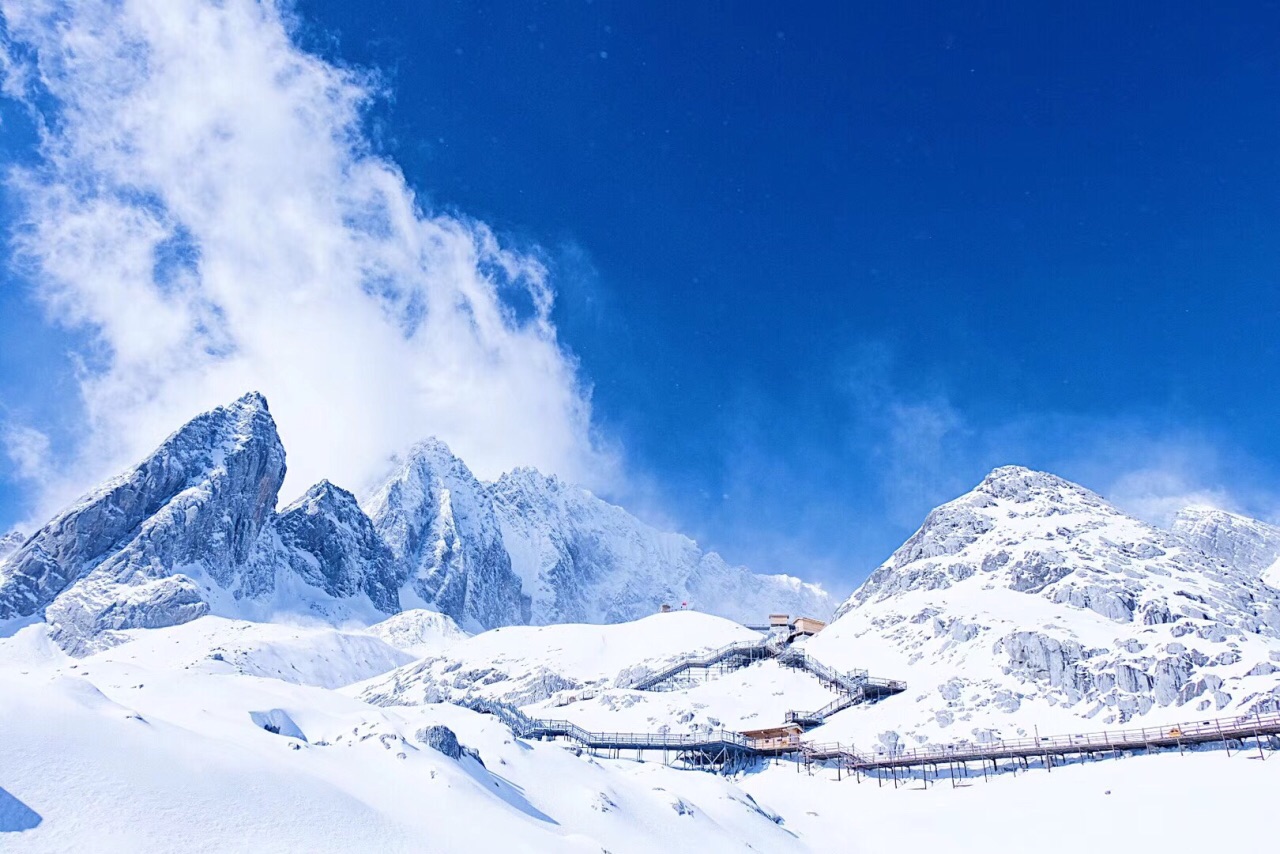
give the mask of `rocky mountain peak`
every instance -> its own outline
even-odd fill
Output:
[[[398,470],[369,502],[370,516],[378,532],[408,574],[400,596],[406,607],[427,607],[449,615],[469,630],[528,622],[530,601],[522,592],[519,578],[513,573],[489,492],[441,440],[432,439],[415,444]]]
[[[166,439],[159,448],[138,465],[77,501],[34,534],[0,566],[0,618],[31,615],[50,607],[47,617],[66,636],[91,635],[103,628],[124,628],[136,625],[167,625],[197,616],[209,610],[194,580],[172,574],[178,565],[224,584],[247,559],[257,534],[272,512],[285,471],[285,453],[263,396],[253,393],[196,417]]]
[[[173,625],[207,613],[255,620],[298,611],[336,622],[374,622],[403,609],[425,608],[447,615],[471,632],[517,624],[565,621],[612,622],[635,619],[676,603],[751,622],[775,610],[826,616],[831,600],[823,589],[785,575],[759,575],[731,565],[680,534],[660,531],[587,491],[529,468],[513,470],[494,484],[481,483],[446,443],[432,438],[414,445],[364,510],[350,492],[324,479],[278,512],[275,503],[285,472],[285,454],[264,396],[251,393],[190,420],[139,465],[89,494],[20,545],[0,566],[0,619],[43,613],[66,648],[78,652],[111,643],[119,629]]]
[[[323,510],[334,511],[332,510],[344,511],[350,508],[358,508],[359,504],[355,496],[351,492],[336,485],[326,479],[322,479],[307,490],[302,497],[295,501],[285,510],[281,511],[282,515],[300,507],[305,507],[312,513]]]
[[[778,611],[824,617],[831,612],[831,598],[820,588],[786,575],[762,575],[729,565],[717,554],[703,552],[695,541],[680,534],[661,531],[588,491],[532,469],[517,469],[493,483],[491,491],[513,567],[533,599],[533,622],[615,622],[643,617],[664,605],[689,603],[689,607],[750,623]]]
[[[821,643],[834,645],[842,636],[849,652],[891,649],[902,653],[897,665],[912,682],[912,668],[928,666],[913,683],[938,679],[938,721],[966,720],[1017,709],[1020,702],[1032,697],[1109,722],[1122,721],[1159,707],[1194,702],[1197,712],[1233,704],[1280,704],[1265,684],[1280,658],[1280,596],[1240,560],[1232,563],[1191,545],[1186,536],[1164,531],[1125,514],[1093,492],[1052,475],[1007,466],[995,471],[972,491],[932,511],[921,526],[841,607]],[[1198,514],[1198,531],[1259,532],[1247,519]],[[983,682],[949,677],[976,662],[988,670]],[[1225,534],[1212,541],[1234,549],[1240,541]]]
[[[245,577],[255,579],[252,585],[243,584],[235,592],[254,598],[274,589],[277,570],[285,566],[311,587],[317,588],[336,600],[365,596],[379,613],[392,614],[399,611],[400,568],[390,549],[379,535],[352,493],[323,479],[313,486],[300,498],[282,510],[273,518],[266,536],[260,538],[254,560],[254,571]],[[334,616],[346,615],[347,609],[312,600],[310,606],[313,611],[330,612]]]
[[[1120,622],[1132,620],[1150,594],[1149,610],[1139,616],[1155,620],[1166,606],[1155,579],[1186,576],[1189,586],[1228,585],[1228,570],[1220,562],[1205,561],[1177,537],[1124,514],[1092,491],[1053,475],[1017,467],[998,468],[970,492],[931,511],[921,528],[881,565],[839,610],[840,615],[860,605],[915,591],[948,588],[974,577],[987,587],[996,586],[1089,608]]]
[[[989,473],[970,495],[986,496],[1015,505],[1023,505],[1015,510],[1021,515],[1033,515],[1060,512],[1062,507],[1072,505],[1091,508],[1110,508],[1106,501],[1092,491],[1056,475],[1019,466],[1010,465],[996,468]]]

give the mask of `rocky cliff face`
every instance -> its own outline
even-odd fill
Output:
[[[0,619],[43,614],[60,645],[76,654],[112,643],[118,629],[168,627],[205,614],[266,619],[283,612],[301,612],[335,620],[375,620],[399,610],[400,567],[351,494],[326,482],[278,514],[274,510],[285,471],[285,454],[264,398],[252,394],[191,420],[135,468],[80,500],[30,537],[0,565]]]
[[[209,612],[198,581],[226,586],[246,563],[257,535],[271,514],[285,470],[284,453],[263,397],[252,394],[198,417],[167,439],[159,449],[135,468],[87,496],[38,531],[0,566],[0,619],[35,614],[42,609],[62,643],[74,649],[105,630],[173,625]]]
[[[520,579],[514,574],[488,491],[441,441],[431,440],[413,447],[404,465],[370,501],[370,515],[377,530],[402,566],[401,600],[405,607],[425,607],[448,615],[469,631],[529,622],[530,600],[521,590]]]
[[[1210,557],[1217,558],[1239,570],[1256,574],[1272,586],[1280,587],[1280,527],[1236,514],[1207,507],[1192,507],[1180,511],[1173,522],[1172,531],[1193,548]]]
[[[1168,717],[1280,705],[1275,673],[1280,671],[1280,593],[1261,582],[1253,568],[1232,564],[1190,546],[1181,535],[1156,529],[1128,516],[1088,490],[1048,474],[1008,466],[994,471],[973,491],[932,511],[923,525],[839,608],[839,619],[811,644],[812,653],[907,680],[918,701],[901,728],[921,738],[981,736],[1011,720],[1014,711],[1034,718],[1033,708],[1054,710],[1064,727],[1080,726],[1079,718],[1097,719],[1095,726],[1111,725],[1149,714]]]
[[[679,534],[659,532],[620,508],[603,501],[588,492],[531,469],[516,469],[492,485],[493,501],[513,566],[533,599],[533,623],[583,622],[604,623],[631,620],[656,612],[663,603],[678,606],[687,601],[692,608],[743,622],[759,622],[771,611],[825,617],[831,612],[831,601],[823,589],[785,575],[763,576],[727,564],[715,553],[703,553],[694,541]]]
[[[249,598],[259,599],[277,588],[276,579],[281,572],[290,573],[307,585],[322,591],[336,601],[364,597],[381,615],[399,613],[400,568],[395,558],[351,493],[324,480],[309,489],[305,495],[273,517],[258,541],[252,562],[253,571],[246,573],[238,593]],[[313,609],[337,617],[338,612],[313,602]]]

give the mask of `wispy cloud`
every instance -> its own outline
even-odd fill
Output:
[[[982,466],[973,458],[975,438],[962,412],[953,404],[943,389],[909,386],[898,380],[897,354],[884,342],[867,342],[857,349],[844,372],[842,386],[849,403],[847,433],[852,452],[865,456],[869,472],[875,477],[890,523],[902,526],[918,525],[924,512],[969,486],[966,467]]]
[[[3,441],[6,453],[13,466],[17,477],[28,481],[41,482],[51,462],[51,441],[46,434],[29,426],[13,425],[4,432]]]
[[[588,388],[550,320],[554,293],[539,253],[507,249],[482,222],[425,211],[395,164],[374,152],[362,131],[362,112],[377,93],[371,77],[303,52],[292,37],[289,20],[274,3],[190,0],[5,0],[4,90],[30,108],[41,130],[38,164],[12,172],[11,182],[27,208],[17,247],[34,269],[36,292],[52,321],[87,332],[91,342],[79,383],[87,420],[81,447],[44,480],[44,508],[139,456],[188,416],[254,388],[267,393],[289,451],[291,492],[324,475],[360,489],[381,471],[389,455],[427,434],[439,435],[484,475],[527,463],[600,488],[618,476],[618,461],[594,438]]]
[[[1048,470],[1097,491],[1125,511],[1156,525],[1169,525],[1177,511],[1191,505],[1206,505],[1272,520],[1280,506],[1280,492],[1257,461],[1225,437],[1159,412],[1126,412],[1094,414],[1030,411],[1014,406],[978,414],[955,401],[941,382],[905,382],[893,349],[880,341],[864,345],[850,362],[845,379],[850,405],[850,454],[868,460],[868,472],[879,487],[887,523],[906,526],[918,524],[932,507],[973,487],[992,467],[1013,464]]]

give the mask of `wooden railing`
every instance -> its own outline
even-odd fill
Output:
[[[801,750],[810,760],[841,759],[848,768],[868,770],[1040,756],[1053,756],[1195,745],[1280,735],[1280,712],[1258,712],[1246,716],[1177,723],[1164,726],[997,740],[989,742],[961,742],[904,750],[887,751],[882,748],[874,753],[860,753],[853,746],[837,743],[804,743]]]
[[[468,698],[460,704],[499,717],[520,738],[566,738],[593,749],[734,751],[740,754],[771,756],[798,753],[809,761],[837,760],[845,769],[866,771],[991,760],[1113,752],[1224,742],[1280,735],[1280,712],[1259,712],[1246,716],[1177,723],[1164,726],[998,740],[984,743],[962,742],[905,750],[858,752],[852,744],[807,742],[795,734],[753,739],[736,732],[723,729],[705,733],[593,732],[566,720],[531,718],[509,705],[479,698]]]

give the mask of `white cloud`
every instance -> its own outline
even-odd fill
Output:
[[[51,442],[48,436],[40,431],[28,426],[12,425],[5,431],[3,439],[6,453],[10,460],[18,477],[25,480],[42,481],[51,463]]]
[[[1240,510],[1235,499],[1222,487],[1206,487],[1180,471],[1150,468],[1126,472],[1116,478],[1107,491],[1110,500],[1131,514],[1157,525],[1168,527],[1179,510],[1194,506],[1209,507],[1236,512]]]
[[[289,493],[323,476],[362,490],[382,471],[388,456],[427,434],[442,437],[484,477],[527,463],[601,489],[617,476],[617,462],[593,439],[589,394],[549,319],[553,292],[537,256],[510,251],[481,223],[423,211],[396,165],[373,153],[361,131],[361,112],[371,96],[370,79],[301,51],[291,38],[288,20],[272,2],[180,0],[0,0],[11,40],[5,51],[6,92],[22,89],[43,124],[40,164],[12,178],[29,211],[18,249],[35,264],[37,293],[54,321],[90,332],[95,350],[80,378],[87,419],[84,443],[59,477],[46,480],[45,509],[144,454],[187,417],[255,388],[267,394],[289,453]]]

